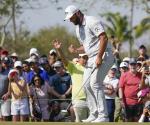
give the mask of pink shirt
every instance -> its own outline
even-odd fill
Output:
[[[138,100],[137,94],[139,91],[139,86],[141,79],[142,74],[140,73],[133,74],[133,73],[129,71],[121,75],[119,83],[119,87],[122,88],[123,91],[125,104],[130,105],[135,105],[139,103]]]

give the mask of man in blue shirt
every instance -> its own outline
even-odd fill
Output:
[[[27,83],[30,84],[31,84],[31,81],[33,77],[35,74],[39,74],[45,82],[49,83],[49,79],[48,75],[46,71],[39,68],[38,62],[34,61],[31,61],[30,64],[32,70],[28,73],[27,78]]]

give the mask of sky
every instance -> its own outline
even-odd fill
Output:
[[[73,24],[72,24],[68,21],[64,21],[64,16],[65,18],[64,11],[65,9],[68,5],[73,4],[75,5],[82,10],[87,15],[98,16],[101,20],[102,22],[105,21],[103,18],[98,15],[99,13],[114,12],[119,12],[123,15],[130,14],[130,6],[128,5],[117,6],[113,4],[112,5],[108,5],[107,0],[95,0],[99,2],[96,2],[92,3],[92,0],[57,0],[59,1],[57,4],[49,2],[49,0],[40,0],[40,5],[44,6],[43,7],[42,9],[24,9],[22,14],[21,14],[17,20],[18,22],[23,21],[24,21],[24,26],[28,29],[29,29],[31,33],[39,32],[38,31],[38,30],[46,27],[59,26],[57,25],[64,26],[72,33],[75,34],[75,28]],[[134,7],[134,13],[133,24],[135,25],[139,23],[142,19],[143,18],[147,16],[147,12],[146,14],[144,10],[143,12],[141,8]],[[136,41],[138,47],[139,44],[141,44],[141,39],[147,42],[147,39],[150,39],[150,38],[144,37],[143,37]],[[71,1],[81,1],[77,3]],[[87,11],[84,11],[86,6],[87,9],[88,7]],[[88,6],[91,4],[92,4],[92,6]],[[56,0],[52,0],[54,1]],[[122,0],[124,1],[126,0]]]

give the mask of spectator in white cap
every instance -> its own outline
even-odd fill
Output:
[[[30,51],[29,55],[31,56],[34,55],[39,56],[39,52],[38,52],[37,48],[31,48]]]
[[[55,49],[51,49],[49,52],[48,60],[51,67],[56,61],[57,59],[57,53]]]
[[[129,63],[130,59],[129,57],[124,57],[123,60],[123,62],[125,62]]]
[[[104,78],[109,70],[113,64],[114,60],[114,57],[110,43],[109,41],[108,43],[108,39],[100,20],[98,18],[91,16],[87,16],[82,13],[78,8],[73,5],[70,5],[66,7],[65,12],[65,20],[68,20],[76,26],[76,34],[78,39],[80,43],[80,45],[77,49],[74,45],[70,45],[69,50],[72,53],[86,53],[88,56],[88,66],[84,69],[83,84],[89,78],[90,78],[88,82],[86,83],[84,87],[87,94],[87,100],[89,107],[90,112],[88,118],[84,120],[81,121],[86,122],[104,122],[108,121],[108,114],[107,109],[106,102],[104,98],[103,86],[103,82]],[[94,71],[92,70],[95,69]]]
[[[24,79],[22,75],[23,75],[22,62],[21,61],[17,61],[14,63],[14,67],[17,71],[18,70],[19,75],[20,79]]]
[[[127,72],[128,70],[128,63],[126,62],[121,62],[120,66],[120,70],[121,74]]]
[[[11,54],[10,57],[12,59],[13,63],[17,61],[18,59],[18,54],[14,52],[14,53]]]
[[[119,119],[124,121],[124,116],[123,118],[124,114],[122,112],[121,102],[119,96],[119,91],[122,91],[121,88],[118,88],[117,92],[117,96],[115,100],[115,107],[116,105],[115,110],[115,119],[114,119],[116,123],[117,121],[118,123]],[[126,62],[121,62],[119,68],[120,72],[120,76],[126,72],[128,71],[128,63]]]
[[[119,82],[119,80],[116,76],[117,69],[118,69],[116,65],[113,65],[106,76],[103,82],[104,86],[105,86],[105,90],[104,90],[106,102],[108,111],[109,121],[110,122],[114,122],[114,118],[115,106],[115,99],[117,95],[118,86]]]
[[[38,62],[39,56],[39,50],[38,52],[37,48],[31,48],[29,54],[30,58],[32,58],[33,60],[33,58],[37,60]]]

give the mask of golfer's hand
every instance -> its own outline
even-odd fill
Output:
[[[69,52],[72,53],[76,53],[77,50],[74,45],[71,44],[68,48]]]
[[[53,45],[55,49],[60,49],[62,44],[61,42],[56,39],[54,40],[53,41]]]
[[[95,64],[96,64],[96,68],[97,68],[101,65],[103,60],[101,60],[103,59],[97,56]]]

